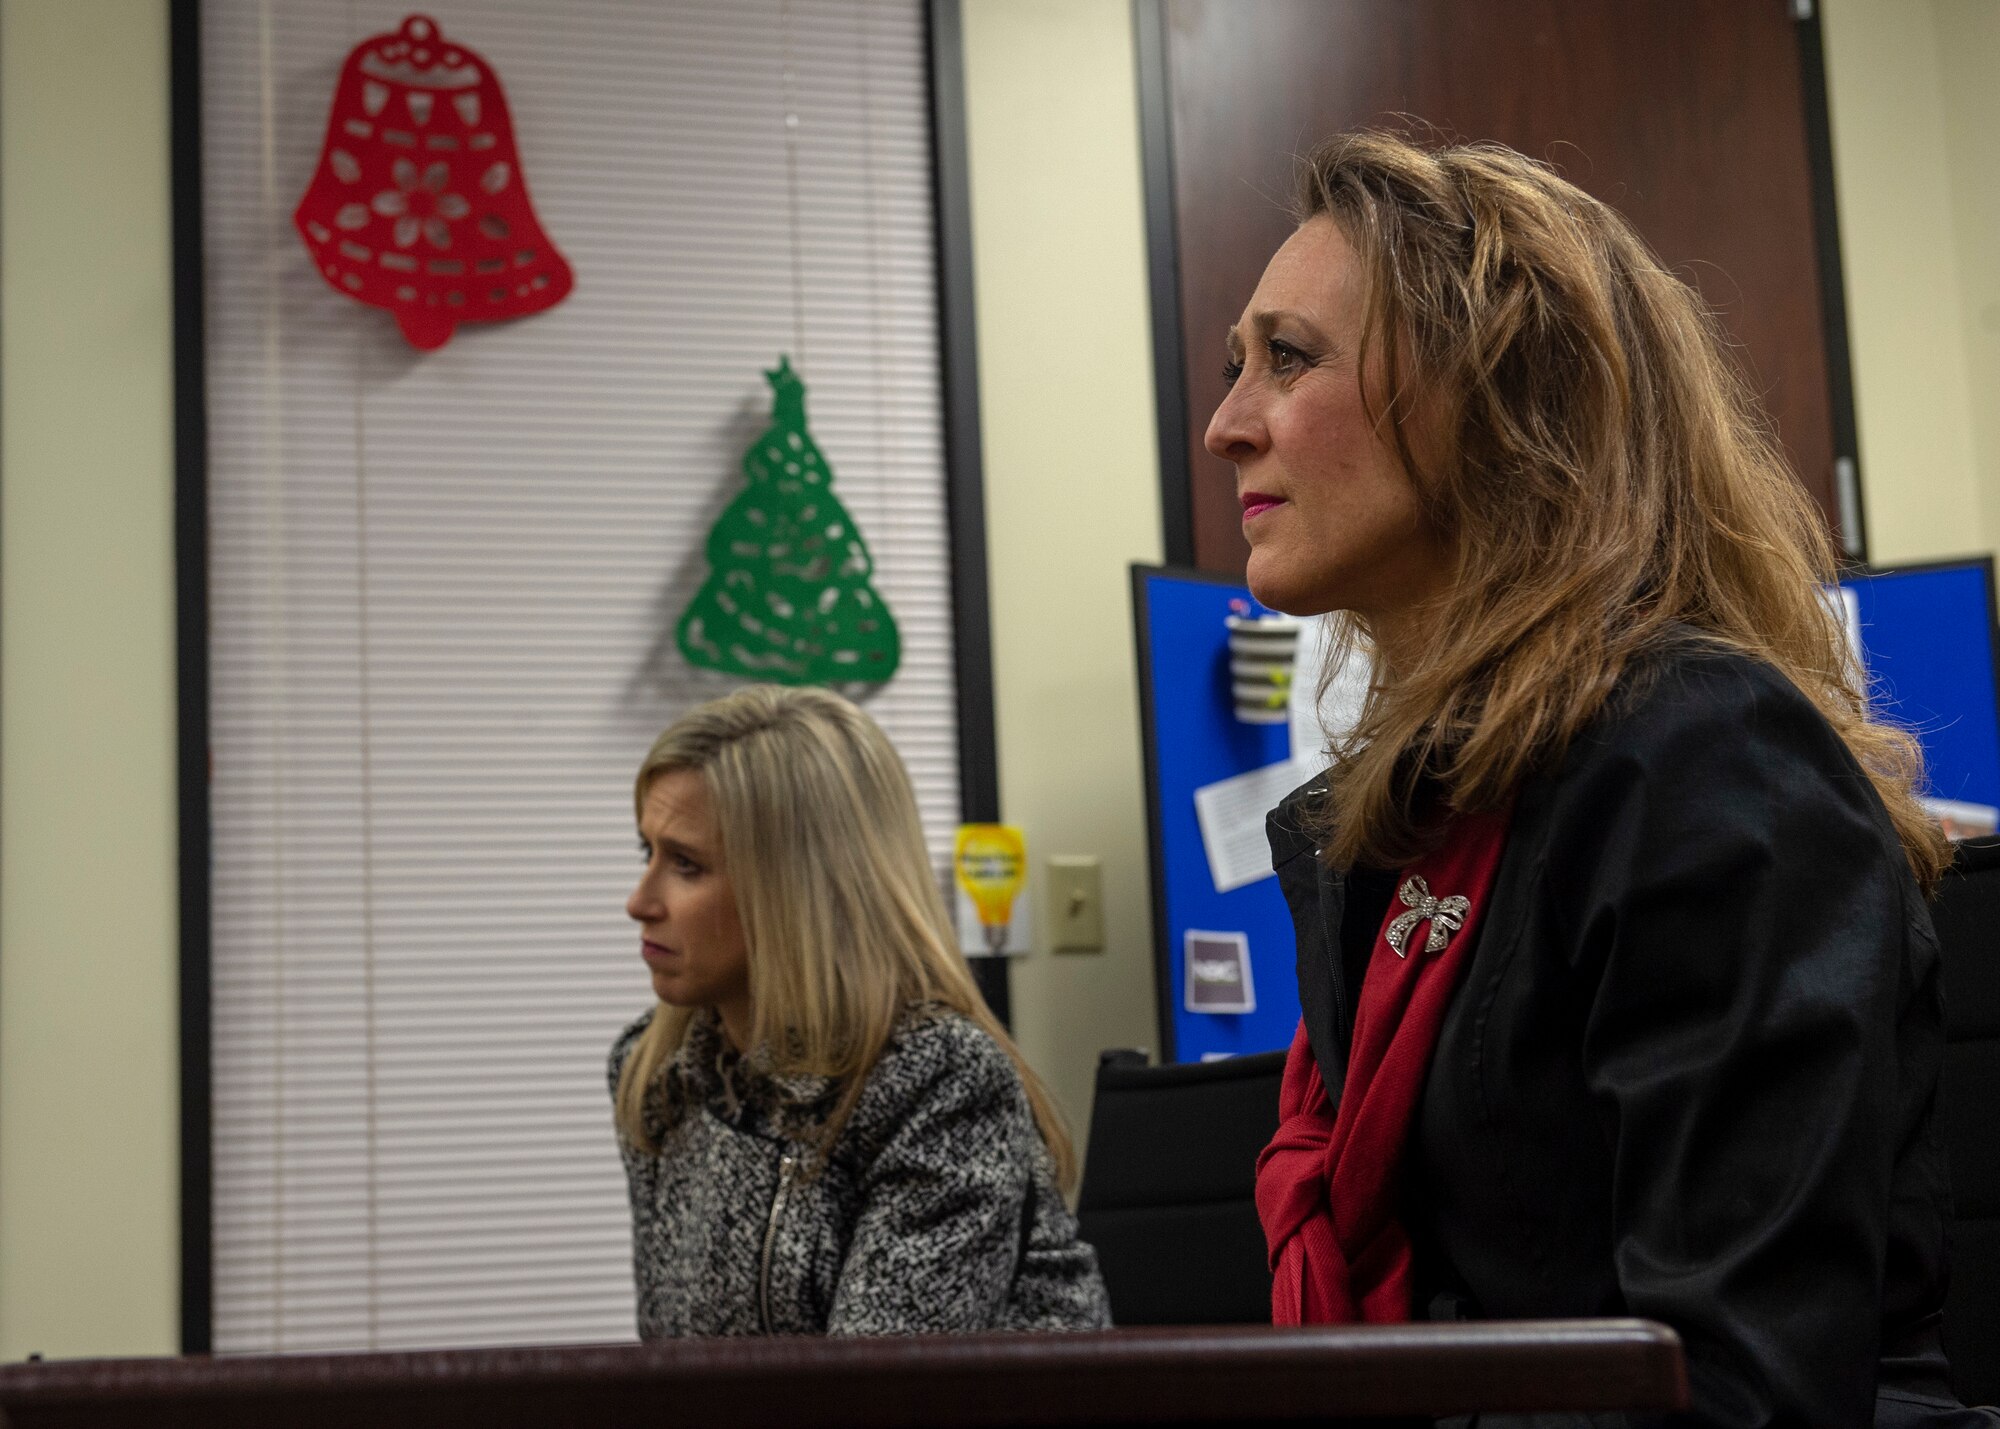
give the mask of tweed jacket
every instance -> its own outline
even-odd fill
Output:
[[[1950,1203],[1936,1107],[1944,1038],[1938,949],[1925,905],[1874,787],[1815,707],[1771,665],[1690,640],[1635,667],[1561,759],[1523,783],[1485,918],[1440,1032],[1402,1165],[1401,1213],[1414,1243],[1418,1314],[1444,1318],[1530,1318],[1640,1314],[1672,1325],[1686,1344],[1691,1411],[1653,1425],[1762,1427],[2000,1424],[1951,1401],[1939,1336]],[[1305,1028],[1331,1097],[1340,1097],[1358,990],[1397,877],[1382,870],[1333,871],[1315,857],[1306,786],[1282,803],[1269,822],[1279,881],[1293,911]],[[1625,1415],[1560,1422],[1626,1426]],[[1482,1425],[1556,1422],[1483,1418]]]
[[[830,1078],[772,1076],[763,1058],[732,1051],[713,1011],[696,1014],[683,1045],[649,1092],[645,1116],[662,1150],[652,1155],[621,1143],[630,1194],[638,1326],[642,1337],[795,1333],[878,1334],[1103,1328],[1109,1324],[1108,1298],[1091,1248],[1079,1240],[1015,1069],[1004,1050],[971,1020],[943,1008],[916,1006],[908,1012],[876,1065],[824,1166],[815,1169],[814,1149],[841,1090]],[[653,1014],[647,1013],[620,1034],[610,1055],[609,1078],[614,1094],[624,1061]]]

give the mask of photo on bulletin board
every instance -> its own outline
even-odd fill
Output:
[[[1291,670],[1273,672],[1265,655],[1246,661],[1241,633],[1250,628],[1261,643],[1277,643],[1260,617],[1269,616],[1241,584],[1196,571],[1135,565],[1131,572],[1149,827],[1161,1062],[1187,1062],[1287,1048],[1299,1017],[1292,924],[1270,864],[1263,828],[1265,815],[1286,793],[1311,778],[1311,766],[1294,767],[1292,731],[1282,713],[1274,720],[1241,688],[1250,678],[1291,680]],[[1232,620],[1240,648],[1231,659]],[[1317,642],[1300,640],[1298,646],[1317,653]]]
[[[1189,1012],[1246,1014],[1256,1011],[1255,993],[1246,935],[1239,933],[1190,929],[1185,933],[1186,965],[1184,975],[1184,1006]]]

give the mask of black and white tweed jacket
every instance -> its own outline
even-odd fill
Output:
[[[882,1334],[995,1330],[1077,1330],[1109,1325],[1108,1301],[1092,1249],[1079,1240],[1013,1064],[991,1037],[957,1012],[913,1006],[873,1070],[825,1166],[812,1175],[812,1151],[839,1090],[828,1078],[771,1076],[758,1056],[737,1057],[711,1011],[695,1015],[681,1049],[649,1093],[645,1115],[662,1149],[656,1156],[621,1145],[630,1193],[638,1327],[642,1337],[776,1333]],[[614,1093],[623,1062],[653,1014],[649,1012],[623,1031],[612,1049],[608,1074]]]

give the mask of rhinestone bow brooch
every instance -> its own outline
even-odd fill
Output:
[[[1410,936],[1419,923],[1429,922],[1428,935],[1422,950],[1426,955],[1439,952],[1447,946],[1450,935],[1461,927],[1470,905],[1467,897],[1456,895],[1439,898],[1433,897],[1422,875],[1412,875],[1399,887],[1398,896],[1409,910],[1392,919],[1385,932],[1385,938],[1398,958],[1406,957]]]

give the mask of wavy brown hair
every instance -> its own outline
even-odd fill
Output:
[[[1497,144],[1422,147],[1394,134],[1361,131],[1332,138],[1301,163],[1298,218],[1331,217],[1357,253],[1367,292],[1359,359],[1368,409],[1404,463],[1426,516],[1455,552],[1455,576],[1415,623],[1426,636],[1377,675],[1356,731],[1338,747],[1323,815],[1326,857],[1336,864],[1401,865],[1425,846],[1415,802],[1419,779],[1436,779],[1456,809],[1497,808],[1526,774],[1559,756],[1638,656],[1692,631],[1774,665],[1818,708],[1874,783],[1921,885],[1932,888],[1949,858],[1948,843],[1916,798],[1922,759],[1909,733],[1869,717],[1865,681],[1821,589],[1836,576],[1836,555],[1822,514],[1792,474],[1707,305],[1661,263],[1621,216],[1542,165]],[[1364,621],[1348,616],[1345,638],[1367,634]]]
[[[929,857],[907,770],[886,735],[864,711],[829,690],[755,685],[692,709],[659,736],[637,771],[634,814],[641,811],[654,781],[670,771],[694,771],[704,780],[714,810],[723,858],[745,937],[752,1011],[751,1043],[766,1050],[777,1073],[827,1076],[840,1087],[817,1150],[828,1155],[899,1024],[915,1006],[947,1007],[979,1026],[1011,1059],[1063,1189],[1075,1182],[1073,1146],[1053,1097],[985,1003],[962,952]],[[622,1068],[615,1096],[615,1125],[628,1143],[649,1153],[660,1150],[644,1114],[649,1094],[684,1041],[694,1010],[661,1003]]]

